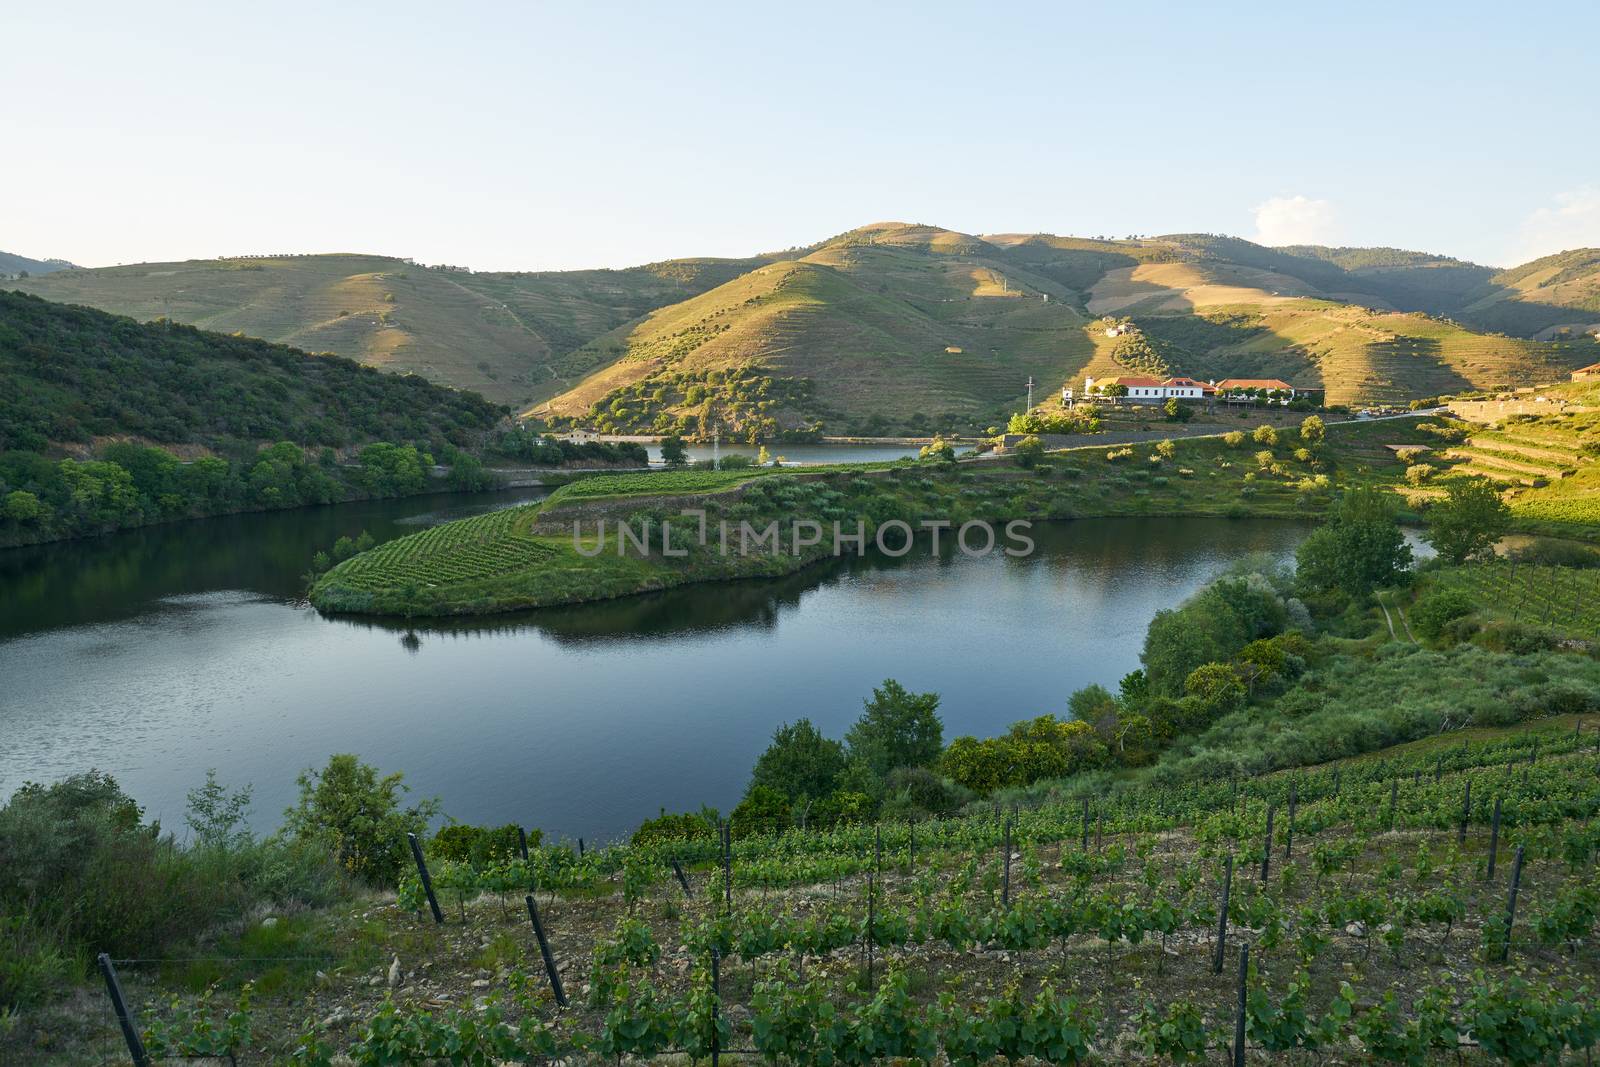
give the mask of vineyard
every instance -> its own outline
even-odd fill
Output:
[[[1485,614],[1570,636],[1600,638],[1600,569],[1536,565],[1504,561],[1444,569],[1429,576],[1430,585],[1463,593]]]
[[[958,818],[768,834],[758,825],[598,849],[546,846],[477,865],[429,859],[429,888],[409,874],[394,903],[363,907],[356,961],[316,975],[314,999],[337,987],[347,1008],[308,1023],[292,977],[269,997],[238,973],[215,995],[145,1003],[144,1034],[159,1052],[330,1063],[337,1052],[358,1064],[590,1061],[675,1055],[766,1063],[1009,1062],[1585,1063],[1600,1039],[1597,855],[1600,837],[1600,726],[1565,718],[1499,735],[1434,739],[1337,765],[1176,789],[1131,782],[1100,796],[1060,796],[1031,809],[993,807]]]
[[[351,559],[340,566],[340,581],[351,589],[366,591],[396,587],[437,585],[469,582],[530,567],[553,557],[556,551],[551,545],[524,532],[536,505],[501,510],[435,527],[380,545]]]

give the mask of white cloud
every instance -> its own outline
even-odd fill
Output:
[[[1302,244],[1337,244],[1338,227],[1335,210],[1331,201],[1297,195],[1286,197],[1275,197],[1255,206],[1256,233],[1253,240],[1260,244],[1271,246]]]
[[[1586,247],[1600,246],[1600,186],[1588,185],[1556,194],[1553,206],[1538,207],[1521,224],[1512,262],[1520,263],[1565,250]]]

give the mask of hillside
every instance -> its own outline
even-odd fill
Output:
[[[629,269],[521,274],[478,274],[450,269],[432,269],[389,257],[341,254],[208,260],[69,270],[17,282],[17,288],[55,301],[84,304],[145,320],[164,317],[221,332],[238,333],[320,352],[325,351],[387,370],[418,374],[438,383],[476,391],[497,402],[524,405],[561,390],[577,374],[559,365],[559,359],[588,339],[662,305],[679,301],[747,270],[753,261],[686,260]]]
[[[851,232],[795,259],[765,265],[727,284],[598,338],[583,350],[604,367],[539,411],[619,429],[698,429],[714,424],[738,434],[813,429],[924,429],[992,421],[1024,394],[1030,374],[1042,390],[1058,384],[1084,365],[1091,353],[1070,290],[1046,277],[1011,264],[981,239],[937,229],[889,224]]]
[[[0,279],[12,279],[24,276],[32,277],[74,268],[73,264],[61,259],[38,260],[6,252],[0,250]]]
[[[491,428],[502,411],[474,394],[441,388],[419,377],[384,374],[338,357],[318,357],[284,346],[167,323],[144,324],[89,308],[58,305],[21,293],[0,291],[0,450],[42,451],[50,444],[82,443],[109,436],[129,436],[164,444],[203,444],[289,440],[304,445],[342,446],[369,441],[440,438],[463,445]]]
[[[1391,248],[1267,247],[1210,233],[1113,240],[1034,234],[971,235],[927,225],[885,222],[852,230],[813,244],[743,259],[685,259],[626,269],[531,273],[474,273],[376,256],[330,255],[200,261],[57,272],[16,283],[27,292],[149,319],[160,317],[287,343],[464,388],[548,419],[618,431],[757,435],[982,430],[1019,406],[1031,375],[1037,398],[1081,377],[1157,368],[1197,377],[1270,376],[1324,391],[1332,404],[1392,403],[1447,392],[1560,380],[1570,368],[1600,359],[1600,349],[1583,331],[1600,320],[1600,252],[1570,252],[1504,271],[1424,252]],[[1102,315],[1132,318],[1158,355],[1131,365],[1091,324]]]

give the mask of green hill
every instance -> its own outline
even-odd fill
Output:
[[[477,273],[376,256],[333,255],[248,258],[58,271],[16,283],[30,293],[148,319],[161,317],[343,355],[383,369],[414,373],[549,418],[621,432],[721,432],[731,434],[927,432],[980,428],[999,421],[1022,400],[1031,376],[1037,397],[1079,378],[1158,368],[1195,377],[1278,377],[1349,404],[1389,403],[1442,393],[1553,381],[1600,356],[1585,330],[1600,322],[1600,251],[1569,252],[1505,271],[1433,254],[1396,248],[1264,247],[1238,238],[1196,233],[1121,240],[1030,234],[969,235],[929,225],[885,222],[854,229],[810,245],[743,259],[684,259],[626,269],[531,273]],[[1130,362],[1126,342],[1109,340],[1093,324],[1102,316],[1134,319],[1152,350]]]
[[[1092,351],[1081,329],[1085,320],[1063,285],[1006,261],[999,250],[977,238],[929,228],[887,224],[848,233],[798,258],[769,264],[693,299],[669,307],[599,338],[583,350],[602,368],[541,410],[618,429],[696,429],[713,423],[737,433],[823,428],[864,430],[923,429],[991,420],[1024,394],[1030,374],[1043,389],[1058,384],[1086,363]]]
[[[305,445],[342,446],[364,442],[440,438],[458,444],[468,444],[497,422],[503,411],[478,396],[437,386],[420,377],[385,374],[342,358],[316,356],[268,342],[213,333],[173,323],[141,323],[93,309],[58,305],[21,293],[0,291],[0,450],[44,451],[51,444],[79,443],[107,437],[132,437],[163,444],[215,444],[286,440]]]
[[[558,364],[558,359],[592,337],[665,304],[676,302],[744,272],[754,261],[687,260],[628,269],[518,274],[475,274],[462,270],[425,267],[390,257],[340,254],[207,260],[68,270],[17,282],[17,288],[55,301],[84,304],[145,320],[163,317],[223,332],[236,332],[319,352],[326,351],[388,370],[418,374],[438,383],[480,392],[496,402],[525,405],[566,388],[565,377],[577,378]]]

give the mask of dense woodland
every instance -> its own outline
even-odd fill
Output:
[[[551,465],[643,463],[642,449],[566,446],[495,428],[506,412],[475,395],[435,386],[420,378],[386,374],[339,357],[310,355],[291,348],[166,322],[143,324],[94,310],[51,303],[18,293],[0,293],[0,546],[56,540],[181,518],[412,494],[432,488],[483,489],[494,483],[478,456],[487,451],[532,459],[534,451]],[[450,467],[442,484],[429,477],[435,463]]]

